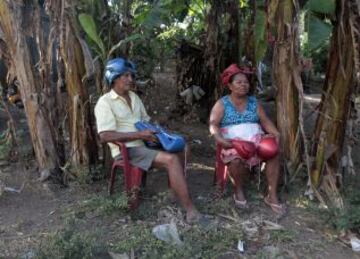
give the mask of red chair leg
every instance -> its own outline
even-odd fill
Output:
[[[218,163],[217,167],[216,165],[215,179],[215,183],[217,187],[218,187],[220,192],[222,193],[224,192],[227,179],[227,166],[226,166],[221,162],[222,163]]]
[[[116,168],[117,166],[114,162],[111,169],[111,172],[109,182],[109,188],[108,190],[110,195],[112,195],[114,191],[114,186],[116,174]]]
[[[222,162],[221,155],[221,146],[219,145],[217,145],[216,150],[216,161],[214,179],[214,183],[218,188],[221,194],[224,192],[227,178],[227,166]]]
[[[114,191],[114,185],[116,178],[116,167],[122,167],[124,174],[125,190],[129,198],[128,206],[132,209],[138,208],[139,202],[139,193],[143,175],[143,171],[139,168],[131,166],[128,155],[127,149],[124,143],[118,142],[113,142],[120,147],[122,156],[122,160],[118,160],[114,161],[112,166],[109,184],[109,190],[110,196]]]
[[[139,168],[135,167],[131,167],[131,170],[127,173],[125,175],[125,187],[129,197],[129,206],[131,209],[135,209],[138,207],[139,203],[139,193],[142,181],[142,179],[143,171]]]

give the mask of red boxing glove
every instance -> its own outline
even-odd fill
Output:
[[[255,144],[249,141],[235,139],[231,141],[234,148],[236,150],[240,157],[244,159],[245,160],[247,160],[254,156],[256,153],[256,148]]]
[[[257,153],[258,157],[264,160],[269,160],[273,158],[277,155],[279,151],[279,147],[274,137],[264,137],[259,143],[257,149]]]

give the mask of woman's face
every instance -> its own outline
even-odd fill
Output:
[[[239,95],[247,95],[249,91],[249,86],[250,88],[249,82],[247,78],[244,74],[240,73],[234,76],[231,83],[229,83],[229,89],[230,89],[232,93]]]

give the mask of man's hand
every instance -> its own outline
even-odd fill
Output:
[[[156,131],[148,130],[143,130],[145,131],[140,131],[139,134],[140,139],[147,141],[156,142],[158,142],[158,140],[155,134],[156,133],[157,133]]]

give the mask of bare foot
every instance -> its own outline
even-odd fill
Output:
[[[242,190],[239,190],[235,192],[233,197],[235,201],[244,202],[246,203],[246,199],[244,194]]]
[[[196,208],[191,208],[193,209],[188,210],[186,214],[186,219],[187,223],[191,224],[194,223],[198,222],[200,219],[202,215],[201,214]]]
[[[169,202],[173,204],[176,203],[177,199],[177,197],[173,189],[169,189],[168,196],[168,200],[171,201]]]
[[[236,207],[240,209],[248,209],[249,207],[247,203],[247,200],[246,199],[242,200],[239,200],[237,199],[235,194],[234,193],[233,197],[235,204]]]

